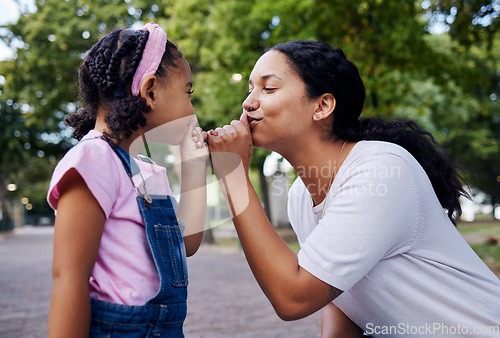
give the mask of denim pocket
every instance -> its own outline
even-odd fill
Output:
[[[108,322],[100,320],[97,320],[93,318],[91,322],[90,330],[89,334],[89,338],[125,338],[148,337],[152,336],[151,332],[153,328],[153,325],[148,323],[143,324],[139,323],[128,323],[123,321],[123,319],[116,322]],[[125,314],[123,318],[128,318]]]
[[[186,287],[188,284],[188,280],[186,256],[184,243],[179,226],[176,224],[168,225],[156,224],[154,227],[155,236],[159,244],[159,249],[167,271],[169,279],[172,285],[178,287]]]

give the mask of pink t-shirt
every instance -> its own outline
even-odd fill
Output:
[[[164,168],[153,163],[147,163],[136,159],[142,174],[133,176],[134,187],[119,158],[106,141],[99,139],[101,133],[92,129],[83,139],[90,139],[82,142],[68,151],[55,168],[50,184],[47,201],[56,212],[59,196],[59,185],[63,176],[72,168],[77,170],[100,205],[106,217],[97,259],[89,283],[89,293],[91,297],[120,304],[133,305],[143,305],[149,299],[155,295],[159,287],[159,278],[146,237],[144,223],[136,199],[137,194],[136,189],[141,184],[140,191],[144,191],[144,180],[149,194],[172,195]]]

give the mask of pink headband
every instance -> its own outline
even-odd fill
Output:
[[[138,95],[142,82],[146,76],[155,74],[158,68],[166,48],[167,39],[167,35],[159,25],[158,25],[151,22],[146,24],[143,28],[149,30],[149,36],[145,46],[141,60],[134,75],[131,90],[133,95]]]

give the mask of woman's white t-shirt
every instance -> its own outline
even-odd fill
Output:
[[[480,332],[477,336],[500,336],[500,281],[465,242],[442,208],[423,168],[406,150],[392,143],[376,141],[361,141],[354,146],[337,173],[326,199],[319,205],[312,207],[310,194],[299,177],[289,191],[288,213],[291,224],[297,235],[301,249],[298,254],[299,265],[321,280],[343,291],[334,303],[368,334],[396,336],[454,336],[466,333],[470,335]]]

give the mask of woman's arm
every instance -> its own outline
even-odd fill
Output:
[[[60,181],[60,194],[55,222],[53,263],[53,285],[49,321],[49,334],[50,338],[59,337],[88,337],[90,324],[90,303],[88,289],[88,284],[98,252],[105,219],[104,213],[82,178],[75,169],[70,169]]]
[[[224,181],[227,197],[233,211],[233,220],[244,252],[251,269],[257,281],[280,317],[285,320],[294,320],[310,315],[323,307],[339,295],[342,291],[320,280],[299,266],[297,256],[278,235],[269,221],[263,209],[256,193],[248,177],[248,170],[253,148],[251,137],[245,115],[240,121],[234,121],[228,126],[209,132],[208,141],[214,170],[219,179]],[[241,158],[244,170],[235,170],[231,174],[225,175],[227,164],[222,154],[227,152],[237,153]]]
[[[354,338],[363,336],[363,331],[348,317],[338,308],[331,302],[324,307],[322,311],[321,324],[321,337],[324,338]]]

